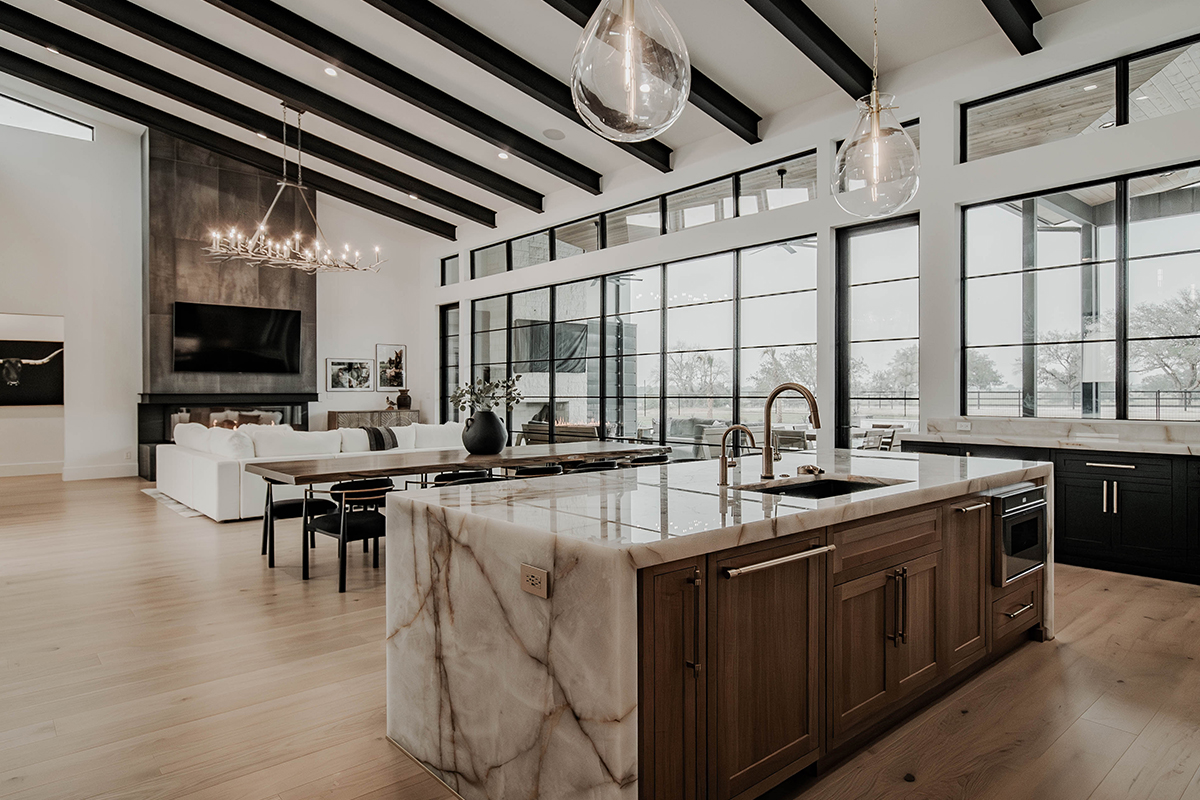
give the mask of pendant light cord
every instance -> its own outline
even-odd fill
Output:
[[[875,0],[873,7],[873,38],[872,91],[877,93],[878,69],[878,0]]]

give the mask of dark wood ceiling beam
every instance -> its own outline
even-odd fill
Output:
[[[983,0],[984,4],[1021,55],[1027,55],[1043,48],[1033,32],[1034,25],[1043,18],[1032,0]]]
[[[692,70],[692,85],[689,101],[694,105],[751,144],[761,141],[758,129],[761,117],[693,65]],[[544,0],[551,6],[582,27],[586,26],[599,4],[599,0]]]
[[[282,120],[230,100],[224,96],[178,77],[67,29],[61,27],[0,1],[0,29],[45,47],[53,48],[63,55],[276,141],[283,142]],[[415,194],[423,201],[489,227],[496,226],[496,212],[492,210],[310,133],[304,139],[304,150],[328,162],[407,194]],[[288,126],[288,140],[294,144],[297,139],[296,127]]]
[[[371,5],[545,105],[576,122],[583,124],[575,108],[570,87],[428,0],[365,0]],[[670,172],[672,149],[657,140],[629,143],[613,143],[662,172]]]
[[[0,70],[28,82],[120,117],[166,133],[227,157],[270,173],[278,172],[281,168],[279,156],[217,133],[196,124],[8,50],[0,48]],[[311,188],[427,232],[453,241],[457,237],[454,225],[313,170],[304,170],[305,184]],[[296,179],[295,164],[289,164],[289,177]]]
[[[538,212],[543,210],[543,195],[521,184],[395,126],[256,61],[230,48],[199,35],[184,27],[126,0],[59,0],[64,3],[286,102],[293,107],[310,112],[346,129],[373,140],[514,203]]]
[[[212,4],[309,53],[316,56],[396,97],[421,109],[577,187],[594,194],[600,194],[602,175],[596,171],[481,111],[367,50],[323,28],[270,0],[207,0]]]
[[[801,0],[745,0],[752,7],[840,87],[856,100],[871,93],[872,69]]]

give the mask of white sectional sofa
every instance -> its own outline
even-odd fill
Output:
[[[265,484],[261,477],[245,471],[246,463],[355,456],[371,452],[367,432],[358,427],[318,432],[294,431],[287,425],[243,425],[235,429],[209,427],[196,423],[182,423],[174,428],[175,443],[157,446],[157,486],[165,495],[218,521],[261,517],[265,500]],[[429,425],[419,424],[393,428],[399,448],[384,452],[460,449],[463,426],[459,423]],[[276,499],[303,496],[302,487],[277,486],[274,495]]]

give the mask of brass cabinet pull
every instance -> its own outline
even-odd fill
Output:
[[[837,546],[831,544],[824,546],[813,548],[802,552],[765,561],[739,568],[724,568],[723,573],[726,578],[731,579],[738,576],[813,557],[835,551]]]
[[[901,645],[902,629],[901,610],[902,598],[901,591],[902,573],[900,569],[895,569],[890,577],[895,580],[895,590],[893,612],[893,616],[894,634],[886,634],[885,638],[894,642],[894,646],[897,648]]]
[[[910,626],[909,582],[909,572],[907,567],[902,568],[903,590],[903,628],[901,632],[901,638],[903,643],[907,644],[907,633]]]
[[[1114,515],[1118,514],[1118,481],[1113,481],[1112,502]]]
[[[1136,465],[1110,463],[1096,462],[1085,462],[1087,467],[1100,468],[1106,468],[1136,470]]]
[[[1035,603],[1030,603],[1011,613],[1006,612],[1006,616],[1011,619],[1014,619],[1025,612],[1035,608]]]
[[[956,507],[955,510],[960,513],[968,513],[984,509],[989,508],[990,504],[986,502],[982,502],[966,507]]]
[[[1102,513],[1108,513],[1108,482],[1104,480],[1103,484],[1102,495]]]

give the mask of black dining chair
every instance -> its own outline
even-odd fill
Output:
[[[655,454],[635,457],[626,460],[625,465],[632,467],[667,464],[670,460],[669,455],[665,454]]]
[[[370,541],[373,547],[373,567],[379,568],[379,540],[386,535],[386,517],[381,511],[386,501],[387,494],[396,488],[389,477],[342,482],[334,485],[327,491],[337,510],[319,515],[307,510],[304,515],[302,579],[309,579],[309,553],[310,537],[318,533],[338,539],[339,575],[339,593],[346,592],[347,547],[350,542],[359,541],[366,543]],[[306,490],[306,506],[319,498],[313,496],[320,490],[310,489]]]
[[[457,471],[439,474],[433,480],[432,485],[436,487],[439,486],[455,484],[463,480],[490,477],[491,475],[490,470],[460,470]]]
[[[274,545],[276,520],[297,519],[304,516],[305,498],[294,498],[275,500],[273,489],[274,485],[282,485],[282,482],[263,477],[266,484],[266,495],[263,518],[262,545],[262,555],[268,556],[268,567],[275,568],[275,550]],[[326,514],[336,510],[337,506],[332,500],[321,498],[313,498],[310,502],[309,512],[314,515]],[[315,545],[315,535],[311,544]]]
[[[517,479],[526,478],[555,476],[563,474],[564,470],[561,465],[554,464],[552,465],[542,465],[517,467],[513,472],[513,477]]]
[[[464,478],[441,485],[447,487],[455,487],[469,485],[505,482],[509,480],[509,478],[499,476],[487,475],[477,476]]]
[[[566,470],[566,474],[576,474],[606,471],[610,471],[618,469],[618,463],[614,460],[609,460],[605,459],[588,462],[577,466],[573,466]]]

